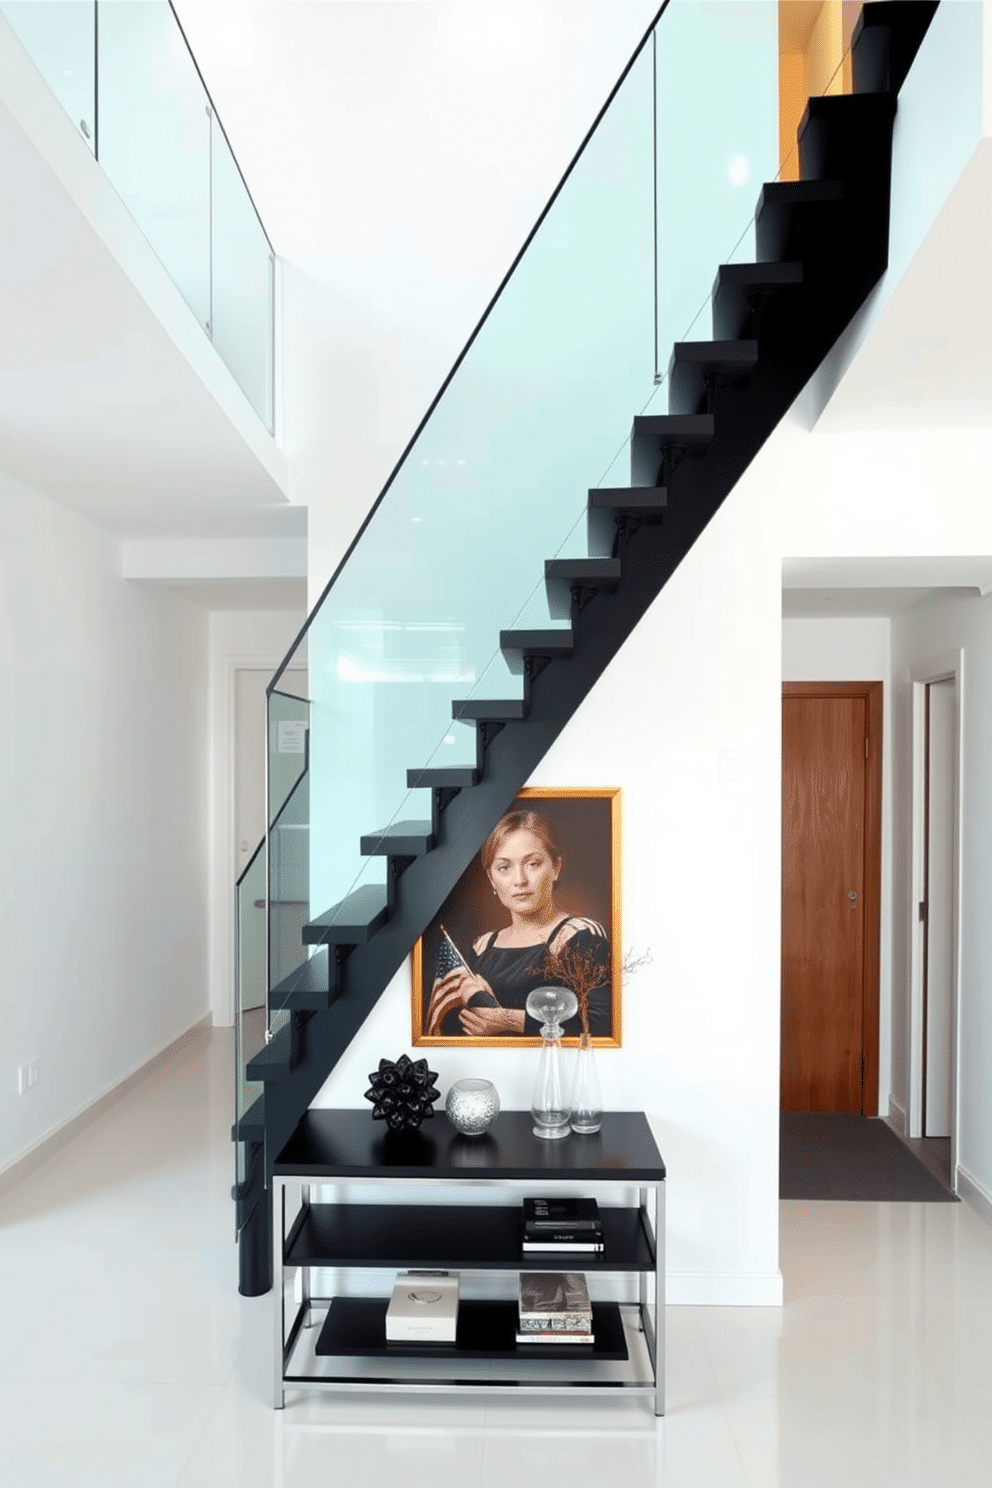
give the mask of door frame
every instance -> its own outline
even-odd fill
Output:
[[[866,706],[867,756],[865,762],[865,840],[863,873],[864,919],[862,969],[862,1052],[863,1056],[862,1113],[868,1116],[878,1116],[879,1090],[880,965],[881,953],[881,836],[883,685],[882,681],[826,681],[822,682],[782,682],[782,697],[862,698]]]
[[[924,884],[926,800],[925,692],[927,684],[951,679],[955,680],[954,872],[955,876],[952,927],[953,954],[951,1028],[951,1187],[956,1190],[960,1073],[959,1013],[961,997],[961,905],[963,814],[963,740],[964,650],[959,647],[912,666],[912,790],[911,813],[912,869],[910,908],[910,992],[908,1137],[919,1138],[923,1135],[924,998],[923,979],[923,928],[918,907],[923,897]]]

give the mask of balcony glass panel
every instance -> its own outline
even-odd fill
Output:
[[[208,98],[184,39],[166,0],[145,0],[137,5],[125,0],[100,0],[98,7],[99,117],[99,159],[106,173],[200,323],[209,329],[211,318],[210,239],[210,117]]]
[[[274,264],[272,251],[225,135],[214,114],[211,129],[213,333],[215,347],[267,427],[273,427],[273,308]]]
[[[79,131],[91,151],[95,150],[95,0],[47,0],[46,4],[31,0],[3,0],[0,9],[49,87]]]

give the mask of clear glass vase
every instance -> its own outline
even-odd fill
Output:
[[[600,1130],[602,1122],[602,1096],[593,1047],[589,1033],[583,1032],[580,1036],[570,1103],[571,1107],[571,1129],[578,1134],[591,1134]]]
[[[526,1003],[527,1012],[542,1024],[542,1046],[532,1100],[533,1133],[544,1139],[559,1139],[568,1135],[570,1110],[561,1058],[560,1042],[563,1022],[575,1014],[578,1005],[576,996],[570,989],[559,987],[542,987],[529,994]]]

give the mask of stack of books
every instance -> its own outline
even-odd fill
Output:
[[[524,1216],[522,1250],[526,1253],[542,1253],[565,1252],[594,1254],[603,1252],[603,1233],[596,1200],[592,1198],[526,1198],[523,1203]]]
[[[592,1310],[585,1278],[581,1273],[525,1272],[520,1275],[517,1343],[530,1344],[540,1343],[590,1345],[594,1342],[592,1327]]]

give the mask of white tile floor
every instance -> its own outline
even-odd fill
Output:
[[[992,1470],[992,1234],[965,1205],[782,1204],[782,1258],[787,1300],[784,1310],[670,1308],[667,1317],[669,1415],[656,1423],[646,1401],[370,1396],[294,1396],[283,1413],[265,1404],[267,1301],[238,1298],[230,1200],[231,1037],[224,1030],[203,1036],[0,1201],[0,1483],[28,1488],[301,1488],[332,1483],[363,1488],[503,1488],[519,1480],[549,1488],[820,1488],[990,1487]]]

